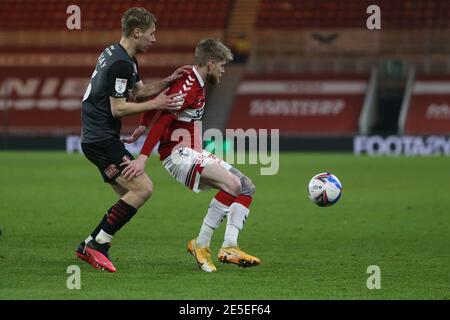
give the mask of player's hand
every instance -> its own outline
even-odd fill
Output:
[[[157,109],[169,111],[178,111],[182,106],[184,102],[184,98],[186,94],[175,93],[170,95],[166,95],[170,88],[167,88],[167,89],[160,93],[156,98],[152,100],[154,105],[155,105],[155,109]]]
[[[175,70],[173,74],[166,78],[166,79],[170,85],[171,84],[176,80],[183,76],[184,74],[188,74],[192,68],[193,67],[189,65],[185,65]]]
[[[137,128],[136,128],[130,137],[121,139],[122,142],[127,143],[134,143],[141,135],[145,133],[146,129],[146,127],[141,125]]]
[[[147,161],[148,157],[144,155],[140,154],[137,159],[133,160],[127,160],[120,164],[120,166],[126,166],[123,170],[121,174],[123,177],[129,181],[133,178],[138,176],[145,172],[145,165]]]

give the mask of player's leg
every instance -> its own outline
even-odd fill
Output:
[[[241,189],[239,195],[235,198],[233,203],[230,205],[226,229],[223,243],[218,255],[218,259],[224,263],[233,263],[243,267],[249,267],[259,265],[262,261],[258,258],[246,253],[239,248],[237,241],[239,233],[242,230],[250,211],[249,209],[252,202],[255,191],[255,186],[250,179],[235,168],[231,168],[230,172],[237,176],[241,182]]]
[[[105,214],[102,219],[98,225],[94,230],[85,240],[85,241],[80,244],[81,247],[84,247],[86,243],[93,239],[97,236],[100,231],[102,226],[105,222],[107,218],[108,213],[105,213]],[[121,186],[113,180],[110,184],[113,190],[118,196],[120,198],[122,198],[129,190]]]
[[[122,198],[129,190],[123,187],[116,182],[110,184],[113,190],[119,197],[120,198]]]
[[[107,217],[102,226],[100,231],[94,239],[99,243],[110,243],[116,232],[120,230],[126,223],[130,221],[137,212],[138,208],[142,206],[151,196],[153,187],[151,180],[146,173],[143,174],[128,181],[121,176],[119,176],[114,180],[117,185],[116,189],[121,190],[129,190],[107,211]]]
[[[239,195],[241,188],[241,183],[239,178],[233,174],[222,165],[217,162],[210,161],[203,169],[201,173],[200,183],[223,191],[235,197]]]
[[[137,209],[149,199],[152,193],[152,183],[150,179],[146,174],[135,177],[129,181],[120,176],[115,177],[115,182],[122,188],[128,190],[107,212],[106,216],[102,220],[100,224],[94,232],[99,231],[95,238],[93,233],[92,235],[94,239],[86,243],[85,251],[89,259],[86,261],[95,267],[102,268],[112,272],[117,271],[111,262],[109,255],[109,248],[114,235],[127,223],[131,220],[133,216],[137,213]]]
[[[227,193],[220,190],[213,198],[210,203],[206,214],[203,220],[203,223],[198,236],[196,239],[196,244],[201,247],[209,247],[210,245],[212,236],[215,230],[220,227],[220,225],[224,219],[228,216],[229,211],[229,207],[234,201],[235,197],[234,197]]]
[[[204,168],[209,163],[213,166],[216,160],[209,154],[205,152],[202,154],[190,148],[181,148],[163,161],[164,168],[178,181],[196,193],[206,189],[206,185],[200,183],[202,178],[202,171],[206,169],[208,173],[209,169]],[[228,213],[228,208],[231,203],[224,204],[225,200],[218,194],[211,202],[207,213],[204,219],[199,236],[188,242],[187,251],[193,255],[201,269],[207,272],[212,272],[217,270],[212,261],[209,247],[211,238],[213,232]],[[205,179],[212,179],[207,182],[211,185],[216,186],[216,184],[227,191],[237,193],[240,187],[239,180],[234,177],[221,167],[219,168],[218,176],[210,176],[206,172]],[[225,197],[235,198],[223,192]]]
[[[219,260],[225,263],[234,263],[238,265],[246,267],[260,264],[262,262],[257,258],[247,254],[239,249],[237,241],[239,233],[243,228],[245,222],[249,214],[249,208],[255,192],[255,187],[252,181],[246,176],[236,169],[231,167],[228,171],[222,164],[216,163],[211,163],[204,168],[201,174],[201,182],[221,190],[219,193],[228,195],[227,202],[230,203],[225,235],[223,244],[218,256]],[[238,181],[239,189],[234,189],[236,180]],[[202,230],[207,228],[203,224]],[[209,234],[204,233],[206,237]],[[233,178],[229,178],[230,174]]]
[[[245,222],[248,217],[249,213],[249,208],[253,200],[253,196],[255,192],[255,187],[253,183],[250,179],[235,168],[231,168],[229,172],[231,173],[239,179],[241,184],[241,188],[238,195],[234,200],[229,209],[230,213],[228,215],[227,227],[225,233],[224,241],[222,247],[237,247],[237,240],[239,232],[243,227]]]
[[[248,209],[245,210],[233,205],[241,197],[243,186],[242,182],[249,184],[235,173],[240,172],[231,167],[228,171],[222,164],[215,162],[211,162],[206,165],[201,174],[200,183],[220,190],[212,202],[216,203],[212,210],[209,210],[204,220],[198,239],[207,239],[211,236],[213,231],[218,228],[224,214],[228,216],[227,230],[224,244],[228,247],[233,246],[237,246],[237,236],[240,229],[242,229],[243,224],[248,214]],[[251,196],[254,192],[246,192]],[[247,185],[244,189],[250,189]],[[230,211],[232,207],[234,210]]]
[[[211,201],[198,236],[196,239],[196,245],[199,247],[209,247],[213,233],[220,225],[223,220],[229,213],[229,206],[234,202],[235,198],[239,193],[241,187],[239,179],[233,175],[221,165],[219,163],[210,161],[203,169],[200,176],[200,185],[206,185],[220,190]]]
[[[234,197],[222,191],[219,191],[209,204],[208,210],[202,224],[198,237],[191,240],[188,244],[188,251],[196,258],[197,262],[201,269],[207,272],[213,272],[217,270],[211,258],[210,248],[210,244],[213,233],[220,225],[229,212],[229,207],[233,201]]]
[[[242,192],[241,178],[229,171],[232,167],[228,164],[205,151],[201,154],[189,148],[183,148],[174,153],[168,158],[164,160],[163,165],[168,172],[178,181],[182,183],[195,192],[199,192],[211,187],[220,190],[211,202],[207,213],[203,221],[198,237],[191,240],[188,244],[187,249],[196,259],[197,263],[204,271],[211,272],[217,270],[212,262],[209,247],[212,235],[214,231],[220,224],[224,217],[228,215],[230,206],[238,199],[243,198]],[[246,255],[248,261],[260,261],[256,258]],[[237,209],[232,209],[241,215],[241,211]],[[238,220],[239,217],[228,221]],[[241,250],[241,258],[244,253]],[[226,262],[233,262],[230,259]],[[248,214],[248,210],[244,214]],[[249,180],[242,180],[245,182]]]
[[[220,224],[227,215],[229,211],[228,209],[234,198],[230,193],[237,195],[240,189],[240,184],[239,180],[218,163],[214,161],[210,161],[201,168],[200,174],[199,185],[222,189],[227,191],[220,191],[211,201],[207,212],[202,224],[198,237],[191,240],[188,244],[188,251],[196,258],[197,262],[201,269],[207,272],[211,272],[216,271],[216,267],[212,261],[209,247],[213,233],[220,225]],[[192,176],[191,180],[196,178]],[[196,190],[197,188],[192,189]]]
[[[124,169],[119,165],[127,159],[132,159],[133,157],[125,148],[123,144],[118,140],[113,139],[101,143],[82,145],[84,154],[91,162],[97,166],[105,182],[114,185],[113,188],[121,197],[107,212],[102,218],[101,222],[91,234],[92,240],[86,243],[84,247],[80,244],[77,248],[77,256],[85,260],[93,266],[100,269],[103,268],[113,272],[116,270],[109,258],[109,251],[110,243],[114,235],[118,231],[136,214],[137,210],[151,195],[153,186],[149,177],[145,174],[136,177],[129,181],[121,177],[121,171]]]

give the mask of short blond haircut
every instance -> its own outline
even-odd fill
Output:
[[[121,19],[122,31],[123,36],[127,37],[131,36],[132,32],[135,28],[139,28],[144,32],[151,27],[156,25],[157,20],[155,16],[144,8],[142,7],[134,7],[129,9],[123,14]]]
[[[218,62],[225,61],[226,63],[233,60],[233,55],[230,49],[223,44],[219,41],[214,39],[204,39],[199,42],[196,47],[195,54],[195,64],[202,66],[207,64],[211,60]]]

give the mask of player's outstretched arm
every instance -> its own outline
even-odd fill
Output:
[[[122,139],[122,142],[127,143],[133,143],[138,140],[140,136],[145,133],[146,129],[154,125],[160,117],[162,112],[161,110],[151,110],[153,111],[148,111],[141,114],[140,117],[139,121],[139,125],[134,131],[130,137]]]
[[[174,82],[185,74],[188,74],[192,66],[185,65],[175,70],[171,75],[164,79],[160,81],[156,81],[150,84],[143,84],[142,81],[138,82],[133,89],[133,94],[135,101],[139,102],[144,101],[158,94],[162,91],[167,88],[174,83]]]
[[[180,109],[184,101],[184,96],[177,93],[167,95],[169,88],[168,88],[162,92],[154,99],[145,102],[139,103],[127,102],[125,98],[116,98],[110,97],[111,111],[112,115],[117,118],[121,118],[125,116],[134,115],[143,112],[156,109],[172,111],[176,111]]]
[[[130,137],[121,139],[122,142],[127,143],[133,143],[138,140],[141,135],[145,133],[147,127],[143,125],[139,125],[134,131]]]
[[[162,116],[154,126],[153,126],[148,134],[143,146],[140,154],[136,159],[132,161],[128,160],[122,163],[121,162],[121,166],[126,166],[122,172],[123,177],[128,180],[131,180],[133,177],[138,176],[144,172],[146,163],[151,152],[161,137],[166,128],[168,128],[172,122],[176,117],[172,114],[169,113]]]

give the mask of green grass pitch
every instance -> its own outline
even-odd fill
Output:
[[[154,156],[146,167],[155,185],[153,197],[115,237],[111,253],[118,271],[114,274],[96,270],[75,258],[74,248],[95,226],[103,214],[117,200],[111,188],[103,183],[97,169],[80,154],[67,155],[61,152],[0,152],[0,287],[0,299],[400,299],[450,299],[450,179],[448,167],[449,159],[442,157],[356,157],[350,154],[306,153],[281,153],[279,174],[272,176],[261,176],[257,165],[236,166],[255,181],[257,190],[249,218],[239,238],[241,247],[264,260],[259,267],[245,269],[217,262],[218,272],[211,275],[200,271],[186,250],[186,243],[197,234],[213,192],[194,194],[169,176]],[[344,185],[343,197],[335,207],[319,208],[312,204],[306,197],[307,183],[314,174],[325,171],[335,173]],[[71,264],[81,267],[81,290],[70,290],[66,288],[67,269]],[[366,285],[370,265],[378,265],[381,270],[381,289],[369,290]],[[214,234],[212,249],[214,258],[223,239],[224,224]]]

